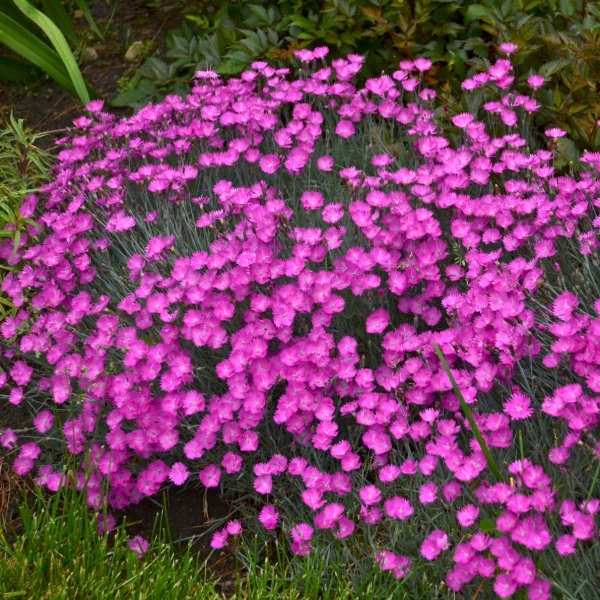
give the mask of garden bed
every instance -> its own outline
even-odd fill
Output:
[[[366,58],[357,54],[329,59],[329,47],[296,50],[288,68],[254,60],[238,79],[199,68],[188,94],[171,95],[119,120],[100,99],[90,102],[60,146],[52,179],[37,195],[25,195],[15,222],[23,228],[0,247],[9,268],[2,289],[15,308],[1,324],[1,392],[12,411],[3,416],[2,446],[14,449],[14,470],[53,492],[59,491],[65,468],[105,530],[113,517],[127,516],[132,548],[143,562],[160,491],[165,489],[171,538],[198,541],[195,552],[219,557],[229,569],[232,555],[251,568],[274,559],[302,576],[309,590],[317,559],[323,569],[323,584],[344,579],[356,596],[377,585],[412,598],[448,598],[456,594],[538,599],[592,597],[598,578],[600,371],[599,263],[600,153],[578,149],[561,126],[535,128],[547,80],[533,71],[518,79],[519,46],[503,42],[480,71],[471,70],[452,106],[429,85],[437,71],[426,57],[403,61],[388,74],[360,77]]]

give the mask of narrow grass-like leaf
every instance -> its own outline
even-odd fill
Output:
[[[485,457],[489,467],[497,481],[503,481],[500,472],[493,458],[487,445],[484,440],[474,419],[470,408],[466,402],[450,369],[443,353],[437,344],[434,344],[435,352],[442,363],[443,367],[451,382],[455,393],[459,399],[461,408],[470,425],[474,435]]]
[[[586,499],[584,507],[584,512],[587,507],[587,505],[591,499],[595,488],[597,484],[600,477],[600,459],[597,463],[596,468]]]
[[[93,33],[101,39],[105,37],[104,36],[98,27],[89,9],[87,0],[75,0],[78,7],[82,12],[89,26]]]

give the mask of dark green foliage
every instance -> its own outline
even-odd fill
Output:
[[[450,103],[459,103],[462,97],[460,82],[469,72],[496,58],[499,43],[510,41],[519,45],[519,52],[513,59],[522,86],[533,72],[546,76],[547,83],[539,93],[544,108],[536,118],[538,132],[549,126],[563,127],[579,149],[596,149],[600,144],[600,136],[596,122],[600,115],[598,88],[600,77],[600,5],[590,0],[482,0],[478,4],[461,0],[366,0],[359,2],[344,0],[270,0],[257,4],[233,0],[226,3],[202,3],[201,11],[186,14],[187,23],[179,30],[169,33],[166,56],[150,58],[125,86],[114,105],[138,107],[162,98],[166,93],[185,93],[197,69],[213,68],[223,75],[238,74],[254,60],[265,59],[274,64],[288,65],[295,49],[327,45],[335,56],[357,53],[367,55],[364,77],[393,69],[401,59],[425,56],[434,62],[429,83],[440,86]]]

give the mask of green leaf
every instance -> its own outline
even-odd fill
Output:
[[[556,73],[560,71],[571,63],[571,61],[567,59],[560,58],[544,63],[539,69],[539,74],[545,78],[549,78]]]
[[[233,60],[226,59],[216,68],[217,73],[224,75],[236,75],[243,71],[248,65],[247,61],[244,63]]]
[[[9,57],[0,56],[0,80],[13,82],[16,83],[23,83],[33,81],[40,75],[40,71],[33,65],[29,63],[25,63]]]
[[[20,244],[21,238],[21,231],[17,230],[15,233],[14,239],[13,252],[12,252],[10,261],[12,262],[15,258]]]
[[[496,533],[496,525],[492,520],[487,518],[483,518],[479,523],[479,529],[484,533],[488,534],[492,534]]]
[[[455,394],[459,399],[461,410],[469,423],[474,436],[477,441],[491,471],[498,482],[502,481],[502,477],[487,445],[481,434],[478,426],[473,417],[472,412],[469,406],[466,402],[462,393],[449,367],[445,357],[439,346],[434,343],[434,350],[451,382]]]
[[[561,94],[560,90],[556,85],[552,91],[552,96],[553,104],[555,109],[562,109],[564,103],[563,98]]]
[[[271,22],[268,14],[266,10],[263,6],[259,5],[249,5],[248,8],[257,18],[265,24],[270,24]]]
[[[473,21],[478,20],[482,17],[489,15],[489,8],[481,4],[470,4],[465,13],[464,21],[465,25],[470,25]]]
[[[560,8],[560,11],[565,15],[570,17],[574,15],[575,11],[575,7],[572,1],[570,0],[560,0],[559,4]]]
[[[155,84],[147,79],[143,79],[134,89],[122,93],[110,102],[111,106],[116,107],[135,107],[147,103],[155,98],[158,92]]]
[[[141,76],[156,80],[160,82],[165,81],[169,78],[169,72],[167,63],[157,58],[153,57],[147,60],[139,70]]]
[[[90,101],[90,96],[76,61],[64,36],[52,20],[30,4],[25,0],[13,0],[14,3],[24,15],[36,24],[41,29],[51,42],[63,63],[77,95],[82,102],[86,103]]]
[[[0,39],[2,43],[19,55],[40,68],[45,72],[61,86],[74,94],[75,90],[62,63],[56,52],[32,33],[4,13],[0,11]]]
[[[42,6],[44,14],[50,18],[67,38],[69,38],[73,43],[77,43],[77,37],[74,30],[72,22],[63,5],[59,0],[42,0]]]

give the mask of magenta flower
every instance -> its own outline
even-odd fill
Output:
[[[243,528],[241,523],[238,521],[229,521],[226,526],[226,530],[229,535],[232,536],[239,536],[242,532]]]
[[[36,429],[40,434],[46,433],[48,431],[53,427],[54,421],[54,416],[51,412],[47,410],[43,410],[35,416],[33,421]]]
[[[273,530],[277,527],[279,515],[273,505],[265,505],[261,510],[258,517],[262,525],[268,530]]]
[[[526,395],[516,388],[508,400],[504,403],[503,408],[504,412],[513,420],[521,420],[526,419],[532,416],[534,412],[530,405],[531,399]]]
[[[335,133],[339,136],[343,138],[348,138],[355,134],[355,128],[352,122],[348,120],[340,120],[336,126]]]
[[[400,468],[395,465],[387,465],[382,467],[379,471],[379,478],[382,482],[386,483],[394,481],[400,476],[401,472]]]
[[[229,535],[227,529],[222,529],[224,530],[216,531],[212,536],[210,544],[211,548],[216,549],[220,549],[224,548],[227,544],[228,539]]]
[[[573,310],[577,308],[579,304],[579,299],[573,292],[566,291],[558,296],[554,301],[552,308],[552,312],[554,316],[564,321],[568,321],[571,317]]]
[[[30,382],[33,372],[33,368],[29,366],[24,362],[20,360],[15,362],[10,371],[11,378],[14,380],[17,385],[21,386],[25,386]]]
[[[369,485],[364,487],[360,489],[359,495],[364,504],[368,506],[379,503],[382,497],[381,490],[377,486],[373,485]]]
[[[400,579],[406,575],[410,568],[410,561],[408,557],[396,554],[390,551],[384,550],[377,555],[377,559],[379,566],[382,571],[393,571],[396,578]]]
[[[269,154],[261,157],[259,163],[260,168],[264,173],[271,174],[275,173],[278,169],[280,165],[280,160],[278,156],[274,154]]]
[[[9,448],[9,449],[14,447],[18,439],[18,437],[11,428],[6,428],[0,437],[0,445],[5,448]]]
[[[479,515],[480,509],[472,504],[468,504],[457,512],[457,519],[462,527],[469,527],[474,524],[476,520]]]
[[[535,90],[541,88],[543,85],[545,81],[544,77],[543,77],[539,75],[535,74],[530,76],[527,80],[527,82],[531,88]]]
[[[302,194],[300,201],[302,205],[305,210],[316,210],[322,207],[324,203],[324,197],[320,192],[316,191],[307,191]]]
[[[433,482],[429,482],[423,485],[422,485],[419,491],[419,499],[422,504],[429,504],[435,502],[437,499],[437,485]]]
[[[346,538],[350,536],[354,533],[356,526],[354,521],[346,517],[342,516],[337,522],[334,533],[334,537],[337,539],[342,539]]]
[[[330,172],[332,170],[334,163],[334,158],[328,155],[320,156],[317,160],[317,168],[322,171],[326,172]]]
[[[213,465],[209,465],[203,469],[199,473],[199,477],[203,485],[207,488],[211,488],[218,487],[220,482],[221,471],[218,466]]]
[[[563,130],[559,128],[555,127],[556,128],[551,128],[546,130],[545,133],[546,136],[552,139],[557,139],[565,136],[566,132]]]
[[[307,523],[300,523],[291,529],[290,534],[292,538],[295,542],[307,542],[311,540],[313,536],[314,529]]]
[[[529,600],[549,600],[551,596],[551,583],[545,580],[541,580],[537,579],[528,588],[527,596]]]
[[[130,539],[129,544],[129,548],[133,551],[137,553],[138,559],[142,559],[144,554],[148,551],[149,545],[148,541],[140,535],[137,535]]]
[[[266,495],[271,493],[272,489],[272,476],[267,474],[256,477],[253,485],[256,492],[262,495]]]
[[[423,542],[420,549],[422,556],[428,560],[433,560],[438,557],[441,552],[447,550],[450,546],[447,534],[441,530],[434,530]]]
[[[380,308],[373,312],[366,320],[366,331],[369,333],[382,333],[386,329],[389,324],[389,319],[390,319],[388,311],[383,308]]]
[[[517,588],[517,584],[512,576],[507,573],[501,573],[495,577],[493,589],[500,598],[508,598],[512,597],[515,592]]]
[[[518,50],[518,46],[513,43],[509,42],[505,42],[501,44],[500,44],[498,48],[500,52],[503,52],[504,54],[509,55],[514,53]]]
[[[409,501],[401,496],[394,496],[384,501],[384,509],[387,515],[392,518],[402,520],[406,520],[413,514],[414,510]]]
[[[169,473],[169,478],[174,484],[179,486],[184,484],[188,478],[189,474],[187,466],[180,462],[175,462],[171,467]]]

